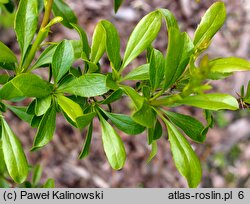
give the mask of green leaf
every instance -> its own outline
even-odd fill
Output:
[[[146,128],[142,126],[137,123],[130,117],[126,115],[120,114],[110,113],[103,110],[101,111],[110,119],[115,126],[122,131],[130,135],[136,135],[142,133],[145,129]]]
[[[23,183],[26,179],[28,175],[28,165],[27,160],[20,142],[17,138],[4,119],[2,117],[1,121],[2,125],[2,146],[5,163],[10,176],[17,183]]]
[[[42,169],[40,165],[38,165],[40,164],[36,165],[33,171],[32,181],[32,185],[35,187],[39,184],[42,174]]]
[[[122,81],[131,80],[148,80],[149,78],[149,64],[144,64],[134,69],[130,72],[124,77],[120,80]]]
[[[161,12],[162,17],[163,16],[166,23],[166,25],[168,29],[173,28],[179,29],[178,23],[175,17],[174,16],[169,10],[160,8],[161,9],[157,9]]]
[[[73,53],[75,61],[76,60],[81,59],[83,52],[82,44],[81,40],[69,40],[69,41],[71,44],[73,48]]]
[[[232,57],[228,57],[230,58],[221,58],[215,59],[209,62],[210,71],[224,74],[225,73],[229,73],[239,71],[250,71],[250,62],[244,59],[240,58]]]
[[[160,87],[160,85],[162,82],[164,77],[165,63],[165,59],[162,53],[159,51],[155,49],[153,49],[152,53],[151,51],[150,64],[149,72],[150,82],[152,90],[155,90]]]
[[[55,184],[54,179],[48,179],[44,185],[43,184],[43,188],[54,188],[55,186]]]
[[[5,173],[6,167],[4,159],[1,159],[0,162],[0,175],[3,175],[4,171]],[[2,146],[2,140],[0,140],[0,158],[4,158]]]
[[[78,104],[72,100],[62,95],[57,95],[57,100],[59,105],[62,109],[73,122],[76,122],[76,118],[77,118],[83,115],[83,113],[82,109],[79,104]]]
[[[201,50],[201,51],[205,49],[209,46],[210,42],[213,37],[223,25],[226,18],[226,10],[225,6],[223,2],[216,2],[207,10],[200,23],[195,33],[194,40],[194,44],[196,49]]]
[[[52,59],[54,54],[57,47],[57,45],[53,45],[55,44],[51,45],[43,51],[41,55],[40,55],[38,59],[32,67],[32,70],[36,69],[40,67],[44,67],[52,63]]]
[[[36,0],[28,0],[30,1],[24,0],[20,0],[19,6],[16,15],[15,24],[14,26],[17,38],[22,54],[22,59],[23,59],[25,55],[28,48],[29,47],[36,32],[38,24],[38,1]]]
[[[166,61],[165,74],[164,89],[166,89],[173,85],[176,81],[183,73],[185,71],[186,67],[189,62],[190,57],[193,53],[193,44],[191,40],[187,34],[185,33],[180,33],[180,30],[175,28],[170,28],[169,31],[169,43],[167,52]]]
[[[10,188],[10,184],[3,178],[0,177],[0,188]]]
[[[170,144],[171,150],[176,167],[181,174],[183,176],[186,178],[188,183],[189,187],[193,188],[198,186],[200,182],[202,175],[202,171],[199,159],[198,158],[190,145],[183,135],[178,131],[174,125],[167,121],[165,121],[168,129],[168,133]]]
[[[97,64],[103,55],[105,51],[106,47],[106,33],[104,27],[103,27],[101,22],[99,22],[96,26],[95,30],[94,30],[92,42],[91,51],[91,56],[90,58],[93,63]]]
[[[9,2],[9,0],[0,0],[0,3],[5,4]]]
[[[105,93],[109,90],[106,86],[106,75],[96,74],[92,73],[94,74],[86,74],[80,77],[73,80],[66,85],[62,88],[57,89],[63,92],[73,94],[78,96],[87,97],[92,97],[100,95],[102,95]]]
[[[0,62],[3,63],[17,63],[17,59],[14,53],[4,44],[0,41]],[[15,67],[16,66],[12,67],[15,68]]]
[[[42,118],[39,125],[36,136],[35,137],[32,149],[32,151],[34,151],[44,146],[50,142],[53,137],[56,125],[56,109],[55,105],[52,105],[47,111]]]
[[[67,27],[71,29],[73,28],[71,24],[71,23],[76,24],[77,24],[77,18],[74,13],[72,9],[62,0],[54,0],[53,6],[52,8],[54,16],[61,16],[63,19],[62,24]]]
[[[156,120],[155,123],[154,127],[152,128],[148,128],[148,144],[152,144],[153,141],[160,139],[160,138],[162,135],[162,127],[160,122],[158,121],[160,120]]]
[[[239,105],[237,101],[233,96],[226,94],[210,93],[212,94],[207,94],[190,96],[186,97],[182,100],[178,102],[178,104],[194,106],[199,108],[211,110],[219,110],[224,109],[233,110],[237,110],[239,107]]]
[[[52,60],[52,72],[56,83],[68,72],[74,60],[74,53],[72,45],[69,41],[65,40],[63,40],[57,47],[54,53]]]
[[[92,113],[83,114],[83,115],[76,118],[76,121],[78,128],[82,128],[86,127],[90,122],[91,124],[91,122],[96,115],[96,113],[94,112],[90,112]]]
[[[110,164],[113,169],[117,170],[121,169],[124,165],[126,158],[126,154],[124,145],[120,137],[110,124],[99,114],[100,124],[101,122],[102,134],[102,139],[105,153]]]
[[[161,13],[158,11],[154,11],[145,16],[137,25],[131,35],[127,44],[126,50],[125,51],[123,63],[121,69],[122,70],[135,58],[150,45],[156,37],[160,29],[161,25]]]
[[[120,46],[120,40],[117,29],[115,27],[111,22],[104,20],[103,20],[100,22],[104,29],[106,34],[106,48],[108,57],[111,63],[111,65],[115,70],[119,70],[121,65]]]
[[[27,111],[27,107],[15,106],[13,106],[6,104],[7,107],[22,120],[30,124],[31,124],[31,122],[33,117],[34,116],[29,114],[25,111]]]
[[[84,29],[83,28],[76,24],[71,24],[76,31],[77,31],[80,36],[82,45],[82,50],[85,54],[88,58],[89,57],[91,49],[88,43],[88,40],[87,35]]]
[[[0,77],[0,84],[4,84],[8,82],[10,78],[11,77],[7,74],[1,74]]]
[[[87,156],[88,156],[90,148],[90,147],[92,136],[93,127],[93,123],[91,121],[91,124],[89,126],[86,138],[81,152],[79,156],[79,159],[83,159],[84,158]]]
[[[123,1],[124,0],[114,0],[114,11],[116,14],[118,10],[121,5],[122,5]]]
[[[197,142],[204,142],[206,138],[206,134],[203,133],[204,127],[202,123],[196,119],[190,116],[172,112],[167,111],[163,111],[170,120],[173,123],[184,131],[186,135],[190,137],[193,140]]]
[[[130,98],[133,102],[137,110],[141,108],[144,102],[144,98],[140,95],[132,88],[128,86],[123,86],[121,87],[124,91]]]
[[[11,99],[19,97],[33,97],[40,98],[48,96],[52,91],[53,87],[47,82],[43,80],[39,77],[37,75],[26,73],[17,76],[3,86],[0,90],[0,99],[10,100]]]
[[[149,106],[147,102],[145,100],[144,102],[139,110],[138,110],[133,114],[132,119],[139,124],[145,127],[149,128],[153,128],[154,124],[155,124],[156,116],[155,111],[151,108],[153,107]]]
[[[122,97],[123,91],[120,89],[118,89],[115,91],[109,96],[104,100],[99,103],[103,104],[110,104],[118,100]]]
[[[151,162],[152,159],[157,155],[158,149],[157,142],[155,141],[153,141],[151,147],[151,152],[146,162],[148,163]]]
[[[40,98],[36,100],[35,112],[36,116],[40,116],[46,113],[49,108],[51,104],[52,99],[51,96],[47,96],[49,97]]]

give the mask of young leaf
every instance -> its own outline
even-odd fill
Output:
[[[41,55],[40,55],[38,59],[32,67],[31,69],[33,70],[41,67],[46,66],[52,63],[52,59],[54,54],[57,47],[57,45],[53,45],[55,44],[51,45],[43,51]]]
[[[193,140],[197,142],[204,142],[204,141],[206,138],[206,134],[203,133],[204,127],[202,123],[194,118],[190,116],[172,112],[168,111],[163,111],[170,120],[173,123],[184,131],[186,135],[190,137]]]
[[[142,133],[145,129],[146,128],[133,121],[132,118],[126,115],[120,114],[110,113],[103,110],[102,111],[112,122],[117,128],[130,135],[136,135]]]
[[[54,0],[53,6],[52,8],[54,16],[61,16],[63,19],[62,24],[67,27],[71,29],[73,28],[71,24],[71,23],[76,24],[77,24],[77,18],[74,13],[72,9],[62,0]]]
[[[84,52],[87,57],[88,59],[90,54],[91,49],[89,45],[87,35],[85,31],[85,30],[78,25],[76,24],[71,24],[73,27],[78,33],[80,35],[82,47],[82,51]]]
[[[131,35],[127,44],[127,46],[125,51],[123,63],[121,69],[122,70],[135,58],[151,44],[156,37],[160,29],[161,25],[161,13],[158,11],[154,11],[145,16],[137,25]]]
[[[141,108],[144,102],[144,98],[140,95],[132,88],[128,86],[123,86],[121,87],[124,91],[130,98],[133,102],[137,110]]]
[[[57,100],[59,105],[62,109],[73,122],[76,122],[76,118],[77,118],[83,115],[83,113],[82,109],[79,104],[78,104],[72,100],[62,95],[57,95]]]
[[[54,188],[55,187],[55,183],[53,179],[48,179],[44,185],[43,184],[43,188]]]
[[[104,53],[106,48],[106,33],[104,28],[101,23],[100,21],[96,26],[95,30],[94,30],[92,42],[91,51],[91,56],[90,58],[93,63],[97,64]]]
[[[36,116],[40,116],[46,113],[49,108],[51,104],[52,99],[51,96],[47,96],[49,97],[40,98],[36,100],[35,112]]]
[[[155,125],[156,116],[155,111],[151,108],[145,100],[144,102],[140,109],[135,112],[132,117],[133,120],[139,124],[145,127],[149,128],[153,128],[154,123]]]
[[[35,188],[37,185],[38,185],[42,175],[42,169],[40,165],[36,165],[33,171],[32,183]]]
[[[117,170],[121,169],[124,165],[126,158],[126,154],[124,145],[120,137],[110,124],[99,114],[100,124],[101,122],[102,134],[102,139],[105,153],[110,164],[113,169]]]
[[[47,111],[42,118],[39,125],[36,136],[35,137],[32,149],[32,151],[34,151],[44,146],[50,142],[53,136],[55,130],[56,120],[56,109],[55,105],[52,105]]]
[[[155,49],[153,49],[152,53],[151,51],[150,63],[149,74],[151,87],[153,91],[160,87],[160,85],[164,77],[165,63],[165,59],[162,53],[159,51]]]
[[[213,37],[222,26],[223,25],[226,18],[226,11],[225,6],[223,2],[216,2],[207,10],[200,23],[195,33],[194,40],[194,44],[196,49],[200,50],[204,50],[205,49],[209,46],[210,42]]]
[[[106,35],[106,48],[108,57],[111,63],[111,65],[114,69],[119,70],[121,65],[120,46],[120,41],[119,37],[118,32],[114,25],[108,21],[104,20],[102,20],[101,23],[105,31]]]
[[[169,10],[160,8],[161,9],[157,9],[162,13],[160,14],[164,17],[166,24],[166,25],[169,31],[170,28],[174,28],[179,29],[178,23],[175,17],[174,16]]]
[[[89,126],[86,138],[81,152],[79,156],[79,159],[82,159],[86,157],[87,155],[88,157],[91,142],[92,136],[93,127],[93,123],[91,121],[91,124]]]
[[[72,45],[69,41],[65,40],[63,40],[57,47],[54,53],[52,60],[52,71],[54,78],[55,82],[58,83],[58,82],[62,77],[62,76],[68,72],[74,60],[74,53]]]
[[[109,96],[104,100],[99,103],[103,104],[110,104],[118,100],[122,97],[123,91],[120,89],[118,89],[115,91]]]
[[[158,121],[160,120],[156,120],[155,124],[153,128],[148,128],[148,144],[152,144],[153,141],[160,139],[160,138],[162,135],[162,127],[160,122]]]
[[[151,147],[151,152],[146,162],[148,163],[151,162],[151,161],[157,154],[158,149],[157,142],[155,141],[153,141]]]
[[[250,71],[250,62],[244,59],[240,58],[232,57],[228,57],[230,58],[221,58],[215,59],[209,62],[210,71],[213,72],[225,74],[223,73],[229,73],[239,71]]]
[[[2,147],[5,163],[10,176],[17,183],[23,183],[26,179],[28,175],[28,165],[27,160],[22,147],[21,144],[17,138],[4,119],[2,117],[1,121],[2,129]]]
[[[28,114],[27,111],[27,107],[13,106],[6,104],[7,107],[22,120],[30,124],[31,124],[31,123],[33,116],[33,115]]]
[[[237,110],[239,107],[239,105],[237,101],[233,96],[226,94],[210,93],[212,94],[206,94],[190,96],[186,97],[182,100],[178,102],[178,104],[194,106],[199,108],[211,110],[219,110],[224,109],[233,110]]]
[[[38,1],[36,0],[28,0],[30,1],[24,0],[20,0],[19,6],[16,15],[15,23],[14,26],[17,38],[22,54],[22,59],[23,59],[30,44],[31,43],[34,36],[35,35],[38,24]]]
[[[88,97],[92,97],[104,94],[105,93],[109,90],[108,89],[106,86],[106,75],[96,74],[92,73],[94,74],[86,74],[80,77],[73,80],[63,87],[62,88],[60,87],[57,89],[63,92],[73,94],[77,96]]]
[[[52,91],[53,87],[47,82],[43,80],[39,77],[37,75],[26,73],[17,76],[3,86],[0,90],[0,99],[10,100],[11,99],[19,97],[33,97],[40,98],[48,96]]]
[[[130,72],[124,77],[120,80],[122,81],[131,80],[148,80],[149,78],[149,64],[144,64],[134,69]]]
[[[83,115],[76,118],[76,121],[78,128],[82,128],[86,127],[90,122],[91,124],[91,122],[96,115],[96,113],[94,112],[90,112],[92,113],[83,114]]]
[[[191,40],[187,34],[185,33],[180,33],[180,30],[175,28],[170,28],[169,31],[169,43],[167,52],[166,61],[165,74],[164,89],[166,89],[173,85],[177,79],[181,76],[185,69],[193,52],[193,44]]]
[[[2,146],[2,140],[0,140],[0,159],[1,157],[0,164],[0,175],[4,175],[2,174],[4,173],[6,169],[6,165],[4,159],[2,158],[4,158]]]
[[[122,5],[123,1],[124,0],[114,0],[114,11],[116,14],[118,10],[121,5]]]
[[[200,182],[202,175],[202,171],[199,159],[198,158],[190,145],[183,135],[178,131],[174,125],[167,121],[165,121],[168,129],[168,133],[170,144],[171,150],[176,167],[181,174],[182,175],[187,179],[188,185],[192,188],[197,187]]]
[[[3,63],[17,63],[17,59],[14,53],[4,44],[0,41],[0,62]],[[15,68],[15,67],[16,66],[12,67]]]

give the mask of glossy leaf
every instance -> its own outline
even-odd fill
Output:
[[[110,104],[118,100],[122,97],[123,93],[124,92],[120,89],[117,89],[117,90],[113,92],[110,96],[108,96],[105,100],[101,101],[101,104]]]
[[[197,142],[204,142],[206,138],[206,134],[203,133],[204,127],[202,123],[196,119],[190,116],[172,112],[168,111],[163,111],[170,120],[173,123],[184,131],[186,135],[190,137],[193,140]]]
[[[193,106],[204,109],[213,110],[219,110],[224,109],[233,110],[237,110],[239,107],[239,105],[237,101],[233,96],[227,94],[223,94],[213,93],[211,94],[207,94],[190,96],[186,97],[178,103],[180,104]]]
[[[180,33],[179,29],[171,28],[169,30],[169,42],[166,59],[165,75],[164,88],[166,89],[173,85],[176,81],[183,73],[185,70],[190,58],[193,52],[193,44],[191,40],[187,34],[185,33]]]
[[[117,128],[126,133],[130,135],[136,135],[142,133],[145,129],[146,128],[142,126],[137,123],[130,117],[126,115],[120,114],[110,113],[102,110],[104,113],[111,121]]]
[[[161,138],[163,132],[161,124],[158,119],[157,121],[156,119],[154,126],[155,127],[149,128],[148,129],[148,144],[152,144],[152,142]]]
[[[105,153],[110,164],[113,169],[117,170],[121,169],[124,165],[126,158],[126,154],[124,145],[120,137],[110,124],[100,115],[99,114],[102,131],[102,139]]]
[[[28,0],[30,1],[25,0],[21,0],[16,14],[16,17],[14,26],[17,38],[22,54],[23,59],[29,46],[32,41],[37,29],[38,23],[38,1],[36,0]]]
[[[5,172],[6,168],[5,162],[3,158],[4,158],[2,146],[2,140],[0,140],[0,159],[1,157],[0,164],[0,175],[1,175]]]
[[[84,158],[87,156],[88,156],[90,148],[90,147],[92,136],[93,127],[93,123],[91,121],[91,124],[89,126],[86,138],[81,152],[79,156],[79,159],[83,159]]]
[[[78,25],[76,24],[71,24],[73,27],[78,33],[80,35],[82,47],[82,51],[84,52],[87,57],[89,57],[91,49],[89,45],[87,35],[84,29]]]
[[[94,30],[92,42],[91,51],[91,56],[90,58],[93,63],[97,64],[103,55],[105,51],[106,47],[106,33],[104,28],[101,23],[100,21],[96,26],[95,30]]]
[[[122,5],[123,1],[124,0],[114,0],[114,10],[116,14],[118,10],[121,5]]]
[[[131,71],[124,77],[123,77],[121,81],[132,80],[148,80],[149,78],[149,64],[145,64],[143,65],[142,65],[136,68]]]
[[[32,182],[33,186],[37,186],[39,184],[42,174],[42,169],[40,165],[36,165],[33,171]]]
[[[55,183],[53,179],[48,179],[44,185],[43,184],[43,188],[54,188],[55,187]]]
[[[69,28],[73,28],[71,24],[71,23],[76,24],[77,24],[77,17],[75,15],[73,10],[62,0],[54,0],[53,6],[52,9],[55,17],[56,16],[61,16],[63,19],[62,24],[67,27]]]
[[[198,158],[190,145],[183,135],[178,131],[174,125],[167,121],[165,121],[168,129],[168,133],[170,144],[171,150],[176,167],[181,174],[182,175],[187,179],[188,185],[192,188],[197,187],[200,182],[202,175],[202,171],[199,159]]]
[[[54,53],[52,60],[52,71],[56,84],[62,77],[62,76],[68,72],[74,60],[74,54],[72,45],[69,41],[65,40],[58,45]]]
[[[166,23],[166,25],[169,31],[170,28],[174,28],[179,29],[179,28],[176,18],[174,16],[169,10],[160,8],[161,9],[158,9],[163,17],[164,17],[164,19]]]
[[[202,50],[206,49],[209,45],[212,38],[218,31],[222,26],[223,25],[226,18],[226,11],[225,6],[223,2],[216,2],[207,10],[200,23],[195,33],[194,40],[194,44],[196,49]]]
[[[49,97],[41,98],[36,100],[35,113],[38,116],[40,116],[46,113],[49,108],[51,104],[52,99],[51,96],[47,96]]]
[[[106,37],[106,49],[108,57],[111,63],[111,65],[114,69],[119,70],[121,65],[120,46],[120,40],[117,29],[116,29],[114,25],[108,21],[104,20],[102,20],[101,23],[105,31]]]
[[[164,77],[165,65],[165,59],[162,53],[159,51],[155,49],[154,49],[151,54],[150,61],[150,65],[149,72],[150,82],[152,90],[155,90],[160,87],[160,85],[162,82]]]
[[[16,106],[7,105],[8,109],[9,109],[15,114],[22,120],[30,124],[31,124],[32,119],[33,117],[34,116],[27,113],[27,109],[26,107]]]
[[[42,118],[39,125],[36,136],[35,137],[32,149],[32,151],[34,151],[44,146],[50,142],[53,137],[55,131],[56,123],[56,110],[55,105],[52,105],[47,111]]]
[[[28,175],[28,165],[27,160],[20,142],[17,138],[4,119],[2,117],[1,121],[2,129],[2,147],[5,163],[10,176],[17,183],[23,183],[26,179]]]
[[[17,59],[14,53],[4,44],[0,41],[0,62],[3,63],[17,63]],[[16,66],[12,67],[15,68],[15,67]]]
[[[146,101],[144,101],[144,102],[140,109],[135,112],[132,117],[133,120],[139,124],[143,126],[148,128],[152,128],[154,125],[156,117],[156,115],[153,109],[148,105]]]
[[[25,73],[26,74],[21,74],[17,76],[3,86],[0,90],[0,99],[10,100],[11,99],[19,97],[35,97],[40,98],[48,96],[52,91],[53,87],[47,82],[43,80],[39,77],[38,76],[33,74]]]
[[[124,56],[123,64],[121,69],[123,69],[135,58],[150,45],[156,37],[160,29],[161,25],[161,13],[158,11],[154,11],[145,16],[137,25],[133,31],[128,41]]]
[[[57,45],[51,45],[45,49],[39,57],[38,59],[32,67],[32,69],[36,69],[37,68],[46,66],[52,63],[52,59],[54,54],[57,47]]]
[[[62,95],[57,95],[57,100],[59,105],[62,109],[73,122],[76,122],[76,118],[77,118],[83,115],[83,113],[82,109],[79,104],[78,104],[72,100]]]
[[[144,98],[136,92],[133,88],[127,86],[123,86],[121,87],[124,91],[130,98],[133,102],[137,110],[141,108],[144,102]]]
[[[64,92],[67,93],[73,94],[77,96],[88,97],[92,97],[104,94],[105,93],[109,90],[108,89],[106,86],[106,76],[100,74],[96,74],[92,73],[94,74],[86,74],[80,77],[73,80],[66,85],[62,88],[59,87],[59,90]]]
[[[228,57],[230,58],[221,58],[215,59],[209,62],[210,71],[224,74],[225,73],[229,73],[239,71],[250,71],[250,62],[244,59],[240,58],[232,57]]]
[[[83,128],[85,127],[92,122],[93,118],[97,115],[96,114],[95,112],[91,112],[91,113],[84,114],[76,118],[76,121],[78,128]]]

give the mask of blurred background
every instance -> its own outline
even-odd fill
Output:
[[[57,116],[57,128],[52,142],[38,152],[29,153],[36,130],[31,128],[8,111],[5,116],[11,126],[22,142],[31,164],[39,164],[44,168],[43,179],[50,177],[55,179],[56,187],[186,187],[186,182],[178,173],[173,163],[166,132],[158,142],[159,148],[157,156],[148,165],[146,161],[150,152],[145,133],[132,137],[119,132],[125,144],[127,155],[127,161],[121,172],[112,170],[105,157],[102,145],[100,128],[98,122],[94,122],[95,126],[93,136],[90,155],[85,160],[78,160],[78,156],[85,138],[86,130],[80,131],[68,125],[62,115]],[[250,187],[250,113],[248,109],[238,111],[221,111],[214,113],[216,126],[208,132],[206,141],[202,144],[191,143],[202,162],[203,176],[200,187]],[[214,0],[125,0],[118,13],[113,13],[113,0],[65,0],[77,14],[79,24],[87,31],[90,41],[94,29],[97,22],[102,19],[106,19],[114,23],[120,34],[123,53],[130,34],[137,23],[147,13],[159,7],[169,9],[176,17],[182,30],[187,32],[192,37],[201,17]],[[250,0],[224,0],[227,8],[227,19],[225,25],[215,37],[207,52],[210,58],[225,57],[234,55],[250,60]],[[213,81],[214,90],[229,93],[235,96],[240,92],[240,87],[247,84],[250,79],[250,73],[237,73],[223,81]],[[0,40],[9,46],[15,53],[19,54],[19,50],[12,27],[14,16],[4,13],[5,17],[0,16]],[[60,25],[52,26],[52,31],[49,36],[48,41],[59,41],[63,39],[78,39],[77,33]],[[163,27],[154,46],[165,53],[167,46],[167,30]],[[130,114],[129,107],[130,102],[125,96],[123,101],[113,105],[113,112]],[[179,113],[194,115],[199,119],[203,116],[201,111],[188,107],[180,107],[176,109]],[[130,65],[131,69],[145,62],[143,55]],[[104,56],[101,62],[103,69],[109,70],[109,66]],[[46,76],[46,71],[41,69],[41,74]]]

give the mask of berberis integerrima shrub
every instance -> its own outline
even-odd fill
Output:
[[[7,73],[0,76],[2,86],[0,90],[1,109],[0,170],[1,179],[6,178],[6,171],[15,183],[22,183],[26,180],[28,173],[28,163],[22,147],[19,141],[4,119],[4,111],[11,110],[22,120],[37,128],[37,132],[31,151],[37,151],[51,141],[56,127],[56,115],[61,112],[70,124],[80,129],[87,127],[88,131],[80,156],[81,160],[89,154],[93,127],[93,119],[97,117],[101,125],[103,147],[107,158],[112,168],[117,170],[122,168],[126,159],[126,152],[123,142],[115,129],[119,129],[129,135],[136,135],[146,131],[148,136],[148,144],[152,146],[152,150],[149,160],[153,158],[157,152],[157,140],[167,136],[170,143],[173,159],[178,170],[186,179],[190,187],[195,187],[201,182],[202,172],[200,162],[185,136],[199,143],[205,142],[207,130],[214,125],[211,111],[216,111],[222,109],[235,110],[239,109],[239,102],[232,96],[227,94],[206,92],[211,89],[210,80],[219,80],[229,76],[236,71],[250,71],[250,63],[246,60],[234,57],[211,59],[206,55],[197,60],[200,55],[208,48],[214,35],[222,26],[226,17],[225,5],[221,2],[214,3],[204,15],[194,34],[194,39],[190,38],[187,33],[181,31],[173,14],[168,9],[158,9],[145,16],[137,25],[128,40],[124,55],[120,56],[120,41],[118,31],[112,23],[106,20],[100,21],[96,26],[90,47],[85,31],[77,23],[77,19],[71,9],[61,0],[47,0],[43,1],[35,0],[20,0],[16,14],[16,18],[14,27],[22,58],[18,59],[15,55],[7,46],[0,42],[0,65]],[[71,29],[75,29],[79,34],[81,40],[63,40],[59,42],[51,42],[43,43],[50,31],[51,26],[58,22]],[[207,124],[203,124],[193,117],[173,112],[171,108],[183,105],[192,106],[203,109]],[[113,102],[120,100],[123,95],[127,95],[131,99],[133,106],[133,114],[129,116],[112,112],[111,106]],[[153,42],[156,38],[161,27],[163,18],[166,23],[168,32],[168,44],[166,57],[161,52],[153,47]],[[134,69],[126,75],[124,71],[131,62],[146,49],[147,53],[146,63]],[[110,64],[110,73],[103,75],[103,70],[99,62],[106,51]],[[43,79],[32,71],[41,67],[47,67],[49,78]],[[250,86],[246,93],[240,100],[242,107],[248,107],[250,99]],[[32,101],[28,107],[13,106],[14,102],[23,100],[30,97]],[[35,187],[38,183],[41,172],[37,166],[33,183]],[[38,31],[38,17],[44,9],[44,18]],[[36,51],[47,47],[36,61],[35,59]],[[82,59],[82,67],[73,67],[74,61]],[[129,80],[136,81],[136,89],[126,85]],[[122,1],[115,1],[115,11],[119,8]],[[166,125],[167,133],[162,132],[162,124]],[[54,18],[50,20],[51,11],[53,11]]]

